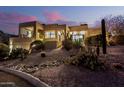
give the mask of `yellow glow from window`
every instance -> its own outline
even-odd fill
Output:
[[[53,31],[49,31],[45,32],[45,38],[55,38],[55,32]]]

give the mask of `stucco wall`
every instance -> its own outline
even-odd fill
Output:
[[[99,28],[88,28],[88,25],[86,24],[82,24],[78,26],[68,26],[64,24],[63,25],[55,24],[42,24],[38,22],[34,21],[32,22],[28,22],[19,24],[19,34],[20,32],[21,27],[25,27],[32,26],[34,27],[34,33],[32,38],[24,38],[24,37],[22,38],[21,36],[14,38],[10,38],[10,42],[11,41],[14,48],[20,47],[25,49],[29,49],[30,47],[31,42],[33,42],[35,40],[44,40],[46,41],[46,45],[45,45],[47,49],[52,48],[50,49],[56,48],[62,44],[62,40],[67,36],[64,34],[60,35],[62,38],[63,39],[59,41],[58,31],[66,33],[72,31],[85,31],[85,34],[84,39],[90,36],[92,36],[96,35],[101,34],[101,29]],[[49,38],[46,39],[45,37],[45,31],[55,31],[56,35],[56,38],[53,39]],[[44,37],[43,38],[39,37],[39,30],[43,32],[42,35],[43,33]]]
[[[45,41],[45,48],[48,49],[53,49],[57,48],[58,44],[58,42],[54,40],[52,41]]]
[[[33,43],[33,39],[27,38],[22,38],[17,37],[13,38],[10,38],[10,46],[12,43],[12,48],[21,48],[29,50],[30,49],[30,45],[32,41]]]
[[[42,35],[44,35],[44,25],[41,24],[38,22],[36,23],[36,40],[43,40],[44,39],[44,37],[41,38],[41,37],[39,37],[39,34],[42,33]],[[41,32],[40,31],[41,31]],[[40,32],[40,33],[39,32]]]
[[[101,34],[101,28],[89,28],[87,32],[87,37],[93,36]]]

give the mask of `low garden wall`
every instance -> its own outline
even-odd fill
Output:
[[[9,73],[17,76],[25,80],[31,84],[36,87],[48,87],[50,86],[45,83],[41,81],[37,78],[27,73],[16,70],[8,68],[2,67],[0,67],[0,69],[1,71]]]

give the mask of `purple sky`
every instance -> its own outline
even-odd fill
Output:
[[[4,30],[3,31],[8,33],[17,34],[18,32],[18,25],[20,22],[33,21],[37,20],[42,22],[45,23],[55,23],[64,24],[73,25],[77,25],[81,23],[88,23],[89,25],[93,25],[96,21],[105,16],[111,15],[123,15],[124,13],[124,7],[109,7],[105,6],[101,7],[96,6],[67,6],[69,7],[63,6],[30,6],[25,7],[21,6],[15,6],[11,7],[3,6],[5,7],[0,6],[0,30]]]

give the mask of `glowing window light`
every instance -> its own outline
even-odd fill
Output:
[[[31,31],[28,31],[27,33],[27,37],[32,37],[32,35]]]
[[[55,32],[45,32],[45,38],[55,38]]]
[[[80,31],[81,36],[82,35],[85,34],[85,31]]]
[[[78,34],[76,33],[78,32],[73,32],[74,35]]]

